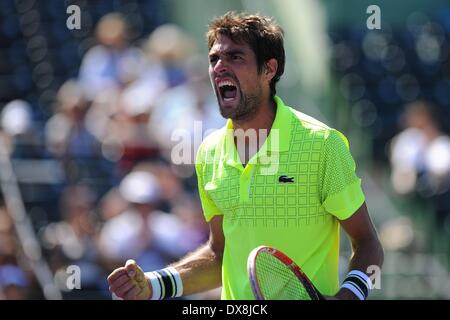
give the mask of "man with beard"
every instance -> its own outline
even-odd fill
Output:
[[[207,137],[199,148],[196,161],[199,192],[205,217],[210,226],[210,240],[203,247],[167,268],[145,273],[131,260],[111,273],[108,279],[111,291],[123,299],[161,299],[193,294],[222,286],[222,299],[254,299],[247,273],[247,258],[252,249],[261,245],[272,246],[288,254],[303,270],[322,294],[330,298],[345,299],[366,299],[372,283],[367,274],[369,266],[382,266],[383,251],[368,214],[360,179],[355,175],[355,164],[350,153],[347,139],[338,131],[286,105],[276,94],[275,86],[284,70],[285,58],[282,29],[270,18],[258,15],[247,15],[230,12],[212,22],[207,35],[209,54],[209,73],[222,116],[229,119],[226,126]],[[340,287],[338,275],[339,245],[339,229],[341,225],[352,241],[353,254],[349,264],[349,274]]]

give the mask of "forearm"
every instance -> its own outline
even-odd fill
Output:
[[[194,252],[190,254],[178,262],[171,265],[173,267],[180,273],[183,285],[183,295],[189,295],[213,289],[219,287],[221,284],[221,277],[222,255],[215,252],[209,242]]]
[[[354,270],[358,270],[370,276],[368,270],[370,266],[376,266],[381,269],[384,259],[384,254],[380,242],[371,240],[369,241],[362,241],[353,244],[353,254],[350,260],[348,267],[349,271]],[[335,296],[341,299],[356,299],[355,295],[349,290],[342,287]]]
[[[380,242],[371,240],[369,241],[363,241],[353,244],[353,254],[350,260],[349,265],[349,270],[353,270],[356,269],[366,273],[369,266],[377,265],[380,269],[384,260],[384,254]]]

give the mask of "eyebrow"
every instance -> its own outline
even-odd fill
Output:
[[[245,52],[243,50],[239,49],[231,49],[223,52],[222,53],[227,56],[230,56],[238,54],[245,55]],[[210,57],[219,55],[220,54],[216,51],[214,51],[209,54]]]

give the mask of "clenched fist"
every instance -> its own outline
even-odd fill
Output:
[[[152,295],[152,289],[144,273],[134,260],[128,260],[124,267],[117,268],[107,278],[109,284],[109,288],[111,292],[120,298],[127,300],[148,300]]]

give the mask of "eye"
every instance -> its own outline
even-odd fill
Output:
[[[232,60],[242,60],[242,57],[239,55],[232,55]]]
[[[209,62],[212,64],[216,62],[218,58],[216,58],[218,57],[214,55],[209,57]]]

